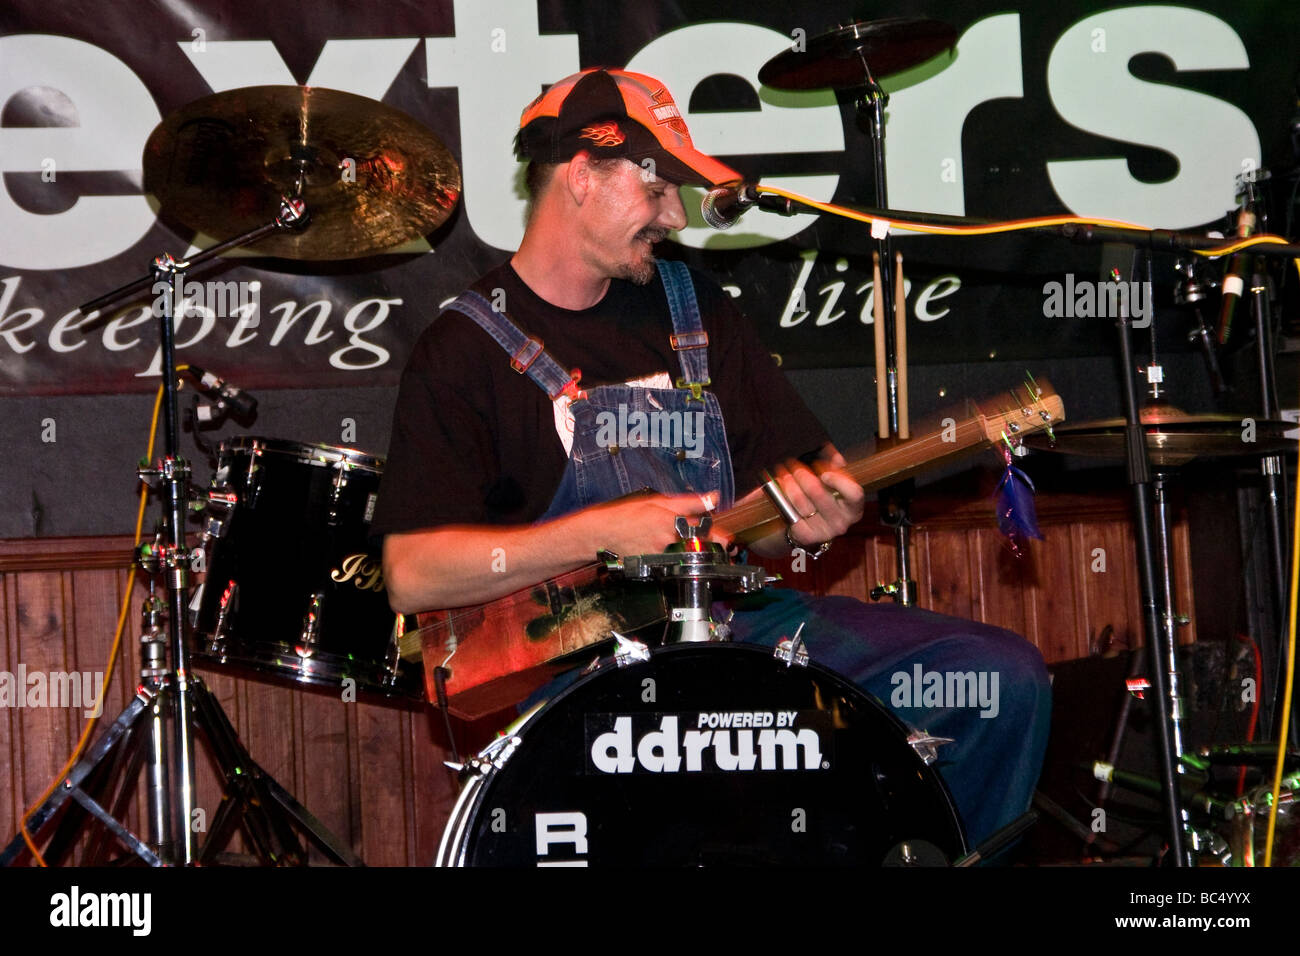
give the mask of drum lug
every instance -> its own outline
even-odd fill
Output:
[[[522,743],[522,738],[513,734],[498,737],[480,753],[461,764],[450,761],[444,761],[445,766],[466,778],[476,775],[486,776],[502,768]]]
[[[785,638],[779,641],[774,649],[773,658],[784,661],[788,669],[793,663],[803,667],[808,665],[809,655],[801,635],[806,622],[801,622],[792,638]]]
[[[314,654],[319,638],[322,608],[325,595],[323,591],[317,591],[313,595],[307,612],[304,616],[299,645],[295,646],[295,651],[300,657],[309,658]]]
[[[245,486],[247,505],[251,508],[255,508],[260,492],[261,481],[260,448],[255,448],[250,456],[246,475]]]
[[[238,609],[239,588],[236,581],[230,580],[221,596],[216,620],[208,647],[210,653],[220,653],[225,638],[230,613]]]
[[[406,619],[404,615],[398,614],[394,616],[394,622],[390,635],[389,647],[383,665],[384,675],[380,682],[389,687],[395,686],[400,676],[402,664],[402,639],[405,634]]]
[[[937,747],[955,742],[952,738],[935,737],[923,731],[914,731],[907,737],[907,742],[922,759],[927,766],[933,764],[938,758]]]
[[[623,636],[615,631],[611,631],[611,635],[615,638],[617,645],[614,655],[616,665],[621,668],[637,662],[648,661],[650,657],[649,646],[634,639]]]
[[[203,535],[205,545],[214,540],[225,538],[229,528],[229,522],[239,500],[238,495],[227,484],[210,487],[206,492],[201,493],[201,497],[206,501],[206,517]]]
[[[346,488],[348,481],[347,470],[348,464],[342,461],[336,465],[334,478],[332,482],[331,501],[328,516],[329,525],[337,525],[339,521],[339,509],[342,492]]]

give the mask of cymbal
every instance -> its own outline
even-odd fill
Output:
[[[1296,425],[1287,421],[1252,419],[1243,425],[1243,416],[1212,414],[1189,414],[1169,405],[1151,405],[1141,411],[1141,417],[1151,464],[1162,467],[1181,465],[1198,458],[1256,457],[1281,452],[1294,452],[1298,442],[1283,435]],[[1025,437],[1024,442],[1030,447],[1093,458],[1123,460],[1125,456],[1125,421],[1122,417],[1058,426],[1054,430],[1056,440],[1053,445],[1045,433],[1035,433]]]
[[[302,196],[311,219],[305,230],[278,232],[246,248],[257,254],[295,259],[329,260],[355,258],[396,246],[432,231],[451,215],[462,188],[456,159],[430,130],[402,111],[362,96],[318,87],[262,86],[236,89],[202,98],[172,113],[154,130],[146,144],[143,162],[145,189],[157,198],[163,211],[187,226],[220,239],[232,238],[272,221],[283,197]]]
[[[867,86],[867,66],[876,80],[920,64],[955,44],[958,32],[951,25],[933,19],[897,17],[852,23],[809,40],[804,50],[789,49],[769,60],[759,71],[759,80],[770,88],[786,90],[806,90],[826,88],[855,89]]]

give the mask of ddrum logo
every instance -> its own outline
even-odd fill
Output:
[[[622,714],[613,719],[613,729],[596,732],[609,727],[609,715],[589,715],[587,722],[591,769],[608,774],[628,774],[640,770],[654,773],[828,769],[829,764],[823,759],[822,735],[814,727],[795,725],[822,721],[820,712],[779,711],[646,715],[649,719],[659,716],[658,727],[634,736],[634,717]],[[680,730],[680,724],[696,724],[694,729]]]

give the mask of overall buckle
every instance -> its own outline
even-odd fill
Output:
[[[691,394],[691,398],[695,400],[703,401],[703,389],[711,384],[711,379],[706,379],[701,382],[687,382],[683,376],[676,379],[675,385],[679,389],[689,390]]]

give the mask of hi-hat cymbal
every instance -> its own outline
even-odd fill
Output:
[[[807,42],[806,49],[788,49],[770,60],[759,70],[759,79],[766,86],[781,90],[856,89],[867,85],[868,73],[876,80],[920,64],[954,45],[958,34],[955,28],[943,22],[929,19],[897,17],[853,23],[821,35]]]
[[[146,144],[143,163],[145,188],[160,202],[162,211],[189,227],[224,240],[269,223],[277,214],[282,196],[301,196],[307,204],[311,223],[301,232],[278,232],[248,247],[252,253],[296,259],[347,259],[375,253],[429,233],[449,217],[460,195],[461,183],[457,161],[431,131],[404,112],[365,97],[319,87],[263,86],[236,89],[200,99],[172,113],[154,130]]]
[[[1152,405],[1142,410],[1141,416],[1150,462],[1157,467],[1178,466],[1199,458],[1257,457],[1280,452],[1294,452],[1298,442],[1283,436],[1296,425],[1286,421],[1245,418],[1239,415],[1189,414],[1169,405]],[[1024,443],[1034,448],[1093,458],[1121,460],[1125,458],[1125,421],[1122,417],[1059,426],[1054,429],[1055,444],[1043,432],[1025,436]]]

